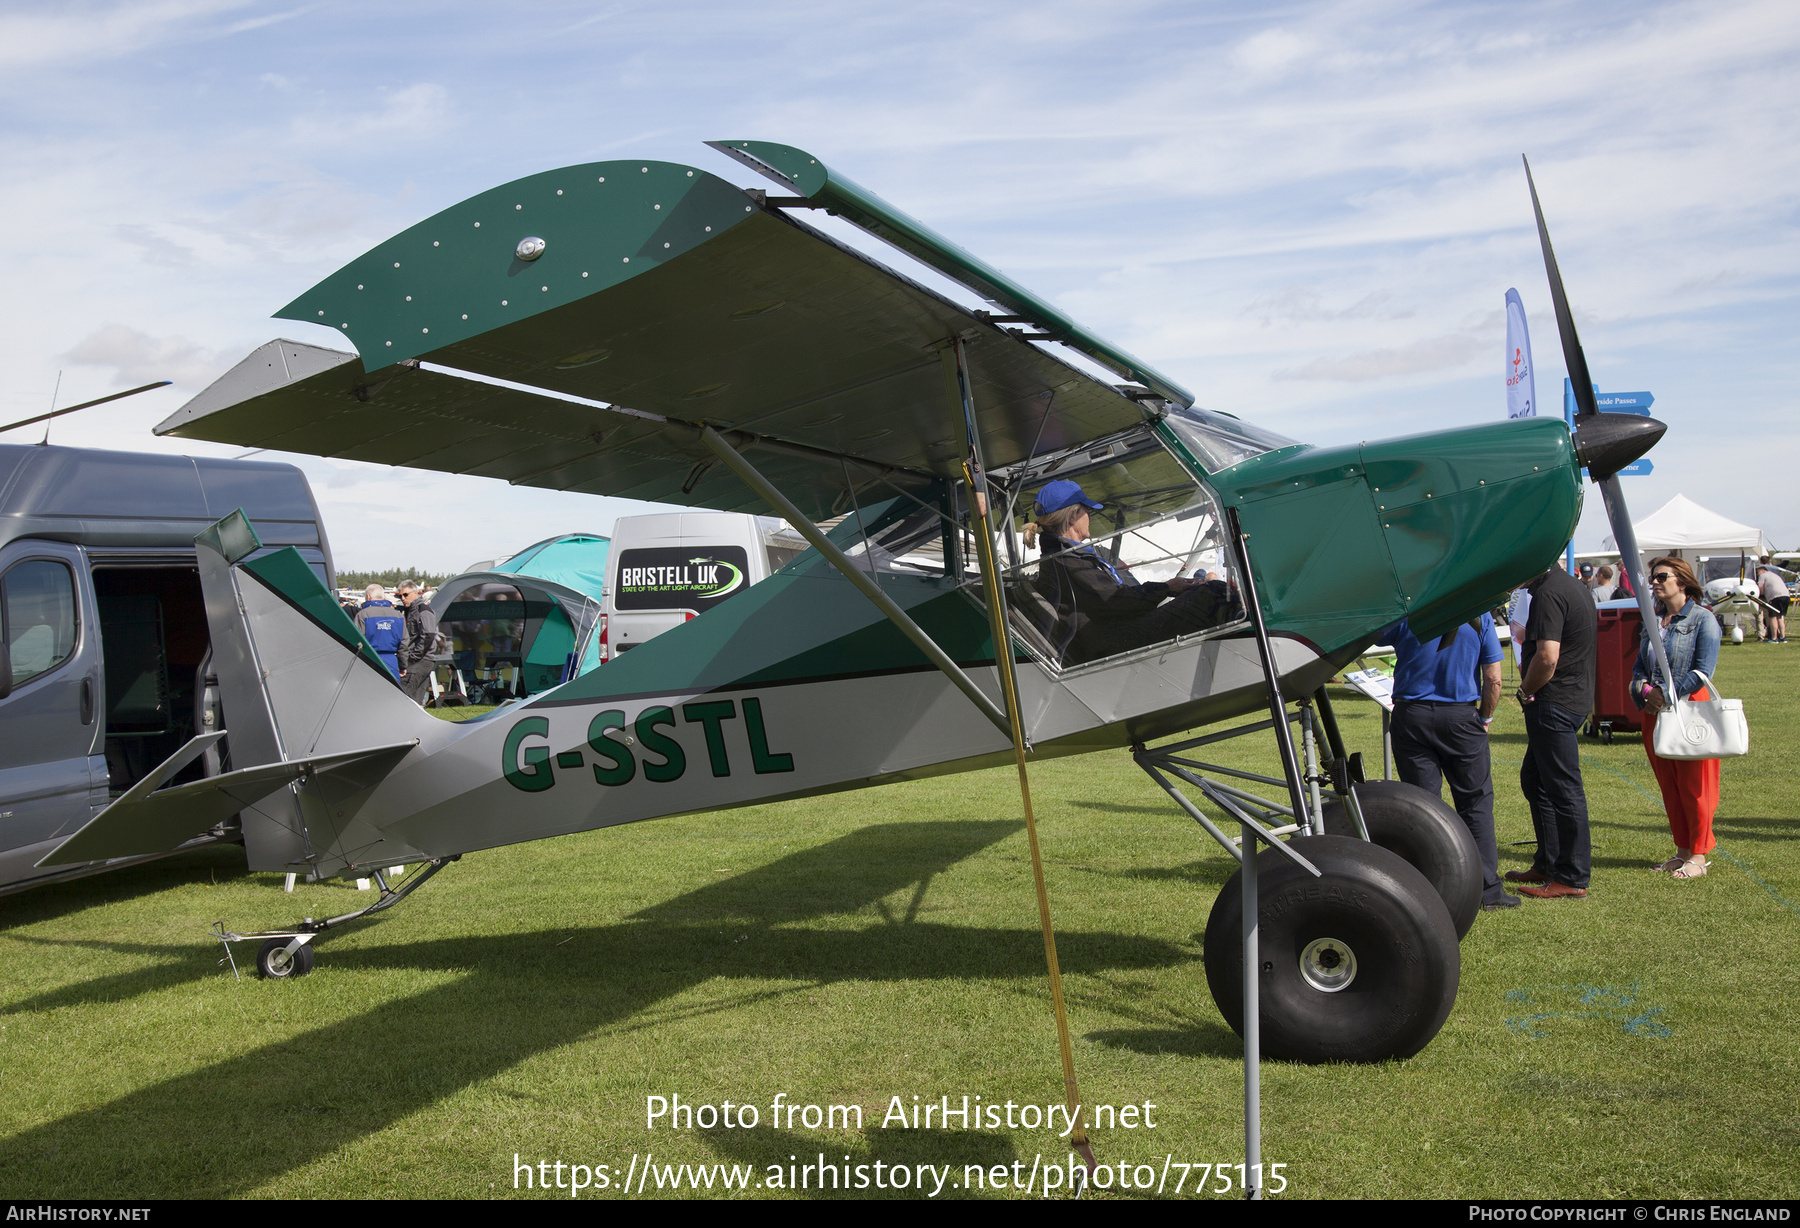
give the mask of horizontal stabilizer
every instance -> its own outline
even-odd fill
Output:
[[[36,864],[48,867],[167,852],[307,775],[328,776],[343,770],[358,778],[384,774],[418,744],[412,741],[246,768],[158,791],[161,786],[224,734],[214,733],[195,738]]]

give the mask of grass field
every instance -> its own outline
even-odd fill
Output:
[[[944,1165],[1066,1162],[1066,1145],[1047,1129],[882,1127],[890,1097],[1059,1103],[1061,1084],[1024,836],[1010,769],[598,832],[471,855],[389,915],[322,943],[317,971],[300,982],[235,981],[203,930],[217,918],[246,929],[347,910],[368,897],[339,882],[281,891],[281,876],[243,873],[239,849],[219,849],[0,901],[0,1197],[310,1196],[514,1197],[514,1159],[625,1167],[647,1151],[662,1163],[783,1165],[795,1161]],[[1647,871],[1670,843],[1640,745],[1583,743],[1596,855],[1592,896],[1481,916],[1464,943],[1460,999],[1441,1035],[1415,1059],[1369,1067],[1264,1066],[1264,1160],[1286,1164],[1287,1197],[1800,1196],[1800,960],[1800,809],[1793,780],[1800,656],[1781,645],[1726,647],[1718,681],[1746,702],[1755,753],[1726,764],[1713,872],[1686,884]],[[1040,764],[1034,778],[1081,1086],[1089,1104],[1153,1103],[1154,1128],[1096,1130],[1098,1158],[1112,1166],[1241,1162],[1240,1046],[1207,994],[1198,939],[1231,863],[1118,752]],[[1531,835],[1515,779],[1524,739],[1516,707],[1504,706],[1493,735],[1502,844]],[[646,1096],[677,1094],[687,1103],[758,1104],[758,1129],[646,1129]],[[770,1122],[776,1095],[797,1104],[862,1106],[862,1130]],[[1346,695],[1337,702],[1349,742],[1380,763],[1373,706]],[[1267,737],[1225,744],[1227,761],[1274,770]],[[1503,847],[1503,867],[1524,866],[1529,850]]]

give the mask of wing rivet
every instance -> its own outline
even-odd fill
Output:
[[[529,236],[520,240],[516,246],[515,251],[516,258],[522,261],[533,261],[543,254],[547,247],[546,241],[540,237],[534,236]]]
[[[429,329],[427,328],[422,328],[422,334],[429,334]]]
[[[653,210],[660,211],[662,205],[658,204],[653,205]]]
[[[641,173],[647,173],[648,168],[646,166],[641,168]]]
[[[687,177],[693,177],[694,173],[692,170],[686,171]]]
[[[547,292],[548,287],[545,285],[540,287],[542,292]]]
[[[467,313],[463,313],[461,317],[463,320],[467,320],[469,318]]]
[[[409,296],[405,296],[405,301],[410,302],[412,301],[412,296],[408,295]]]
[[[629,264],[629,257],[622,258],[622,263]]]
[[[709,226],[705,226],[705,232],[710,233],[713,228]]]
[[[389,341],[385,342],[386,346],[391,347],[393,343],[390,339]]]
[[[587,271],[584,271],[580,274],[582,278],[586,279],[589,275]]]
[[[358,290],[361,291],[365,288],[362,284],[358,284],[357,287]]]
[[[605,176],[599,176],[597,182],[600,183],[605,183]]]
[[[434,240],[433,244],[434,248],[440,246],[440,242]]]
[[[325,314],[322,310],[318,312],[318,315],[322,317]]]
[[[398,262],[394,262],[393,268],[400,268],[400,263]]]
[[[562,189],[558,189],[556,193],[558,195],[562,195],[564,194]]]
[[[669,242],[664,242],[664,248],[667,249],[671,246]]]
[[[501,300],[501,304],[503,307],[508,305],[508,300]]]
[[[522,204],[515,204],[515,211],[522,210]]]
[[[481,224],[478,220],[477,222],[473,223],[474,228],[480,228]]]

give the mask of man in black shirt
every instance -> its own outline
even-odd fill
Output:
[[[1593,706],[1598,614],[1588,588],[1557,565],[1526,585],[1532,596],[1523,649],[1523,677],[1517,695],[1524,712],[1528,745],[1520,775],[1521,786],[1530,807],[1537,838],[1537,853],[1530,871],[1509,871],[1505,878],[1522,884],[1520,895],[1547,899],[1585,896],[1591,872],[1591,849],[1587,805],[1579,767],[1578,732]]]

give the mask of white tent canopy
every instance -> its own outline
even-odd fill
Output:
[[[1679,493],[1644,519],[1635,522],[1634,527],[1640,549],[1648,554],[1666,551],[1678,551],[1685,555],[1691,552],[1738,550],[1760,555],[1767,552],[1762,533],[1758,529],[1738,523],[1699,505]],[[1609,535],[1604,542],[1605,547],[1616,550],[1614,539]]]

